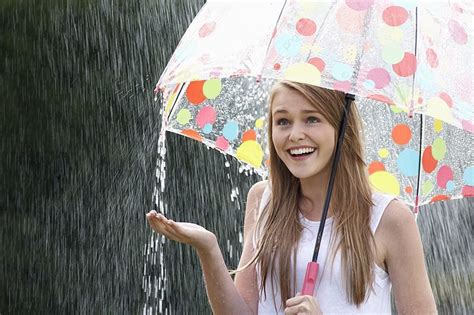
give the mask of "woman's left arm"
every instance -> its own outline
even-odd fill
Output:
[[[408,207],[400,201],[394,200],[386,208],[378,230],[384,248],[385,256],[385,262],[393,287],[393,291],[398,314],[436,314],[437,310],[426,269],[423,249],[419,232],[414,216]]]

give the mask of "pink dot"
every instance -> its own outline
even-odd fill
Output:
[[[273,67],[275,71],[276,69],[277,71],[280,70],[281,66],[279,63],[275,63]]]
[[[349,81],[335,81],[333,85],[333,89],[344,92],[349,92],[351,88],[351,82]]]
[[[426,57],[429,64],[432,68],[436,68],[438,65],[438,58],[436,53],[433,49],[429,48],[426,51]]]
[[[442,165],[438,171],[436,179],[439,187],[445,189],[446,187],[447,182],[453,179],[453,173],[450,167],[446,165]]]
[[[369,71],[367,75],[367,79],[372,80],[375,84],[375,88],[380,89],[384,88],[386,86],[390,83],[390,74],[385,69],[381,68],[374,68]]]
[[[389,98],[383,95],[377,94],[367,95],[368,98],[376,100],[387,104],[390,105],[394,104],[394,102]]]
[[[199,30],[199,36],[201,37],[205,37],[212,33],[214,31],[216,24],[213,20],[212,22],[208,22],[202,25],[200,29]]]
[[[364,11],[371,7],[373,5],[374,1],[375,0],[346,0],[345,2],[348,7],[354,10],[359,11]]]
[[[229,142],[222,136],[218,136],[216,140],[216,147],[219,149],[223,151],[226,151],[229,146]]]
[[[448,23],[448,27],[452,37],[455,42],[462,45],[467,43],[468,39],[468,35],[464,29],[458,22],[454,20],[450,20]]]
[[[309,59],[308,62],[309,63],[315,66],[320,72],[324,72],[323,71],[325,67],[325,63],[323,59],[316,57]]]
[[[408,18],[408,13],[405,8],[397,6],[390,6],[383,11],[382,17],[384,21],[387,25],[392,26],[394,27],[399,26],[406,22]]]
[[[451,97],[447,94],[447,93],[443,92],[439,94],[439,97],[444,100],[449,107],[452,108],[453,104]]]
[[[398,75],[402,77],[406,77],[412,75],[416,72],[417,62],[416,57],[414,54],[405,52],[403,59],[398,63],[393,65],[392,67],[394,72]]]
[[[474,133],[474,123],[470,122],[472,121],[465,120],[461,120],[461,124],[463,129],[469,132]]]
[[[298,33],[304,36],[309,36],[313,35],[316,31],[317,25],[316,27],[316,23],[312,20],[307,18],[303,18],[299,19],[296,25],[296,29]]]
[[[201,108],[196,117],[196,121],[198,125],[202,130],[207,123],[212,124],[215,122],[216,118],[216,111],[210,106],[206,106],[202,108]]]

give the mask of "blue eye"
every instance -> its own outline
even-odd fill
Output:
[[[312,116],[311,116],[307,118],[307,122],[310,123],[317,123],[322,121],[317,117],[313,116]]]
[[[279,118],[276,122],[276,125],[283,126],[285,126],[289,124],[289,121],[287,119],[283,118],[280,119]]]

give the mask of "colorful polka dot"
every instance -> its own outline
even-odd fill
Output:
[[[203,102],[206,98],[203,92],[203,88],[205,81],[192,81],[188,86],[186,91],[186,95],[189,102],[190,103],[194,105],[197,105]]]
[[[251,140],[255,141],[256,139],[256,132],[253,130],[249,130],[245,131],[242,137],[242,142],[243,142]]]
[[[222,136],[218,136],[216,140],[216,147],[221,150],[224,151],[226,151],[227,150],[229,146],[229,142]]]
[[[384,158],[385,158],[389,157],[390,153],[388,149],[384,148],[382,148],[378,150],[378,153],[379,157]]]
[[[284,78],[287,80],[315,85],[319,85],[321,81],[321,74],[319,70],[314,65],[307,63],[296,63],[287,68],[285,72]]]
[[[176,119],[177,121],[180,125],[185,125],[190,121],[191,117],[191,113],[188,109],[184,108],[178,112]]]
[[[364,11],[368,9],[373,5],[374,1],[375,0],[345,0],[346,5],[350,8],[356,11]]]
[[[213,22],[208,22],[202,25],[198,32],[200,37],[204,38],[211,34],[215,29],[216,26],[216,22],[212,21]]]
[[[426,58],[431,68],[437,68],[439,63],[438,61],[438,57],[436,53],[433,49],[429,48],[426,51]]]
[[[394,27],[400,26],[406,22],[408,18],[408,13],[406,9],[402,7],[396,6],[390,6],[385,9],[382,14],[383,21],[388,25]]]
[[[432,181],[428,180],[422,184],[421,189],[422,195],[425,196],[429,194],[434,188],[434,185]]]
[[[439,119],[434,119],[434,121],[433,126],[436,133],[440,133],[442,131],[443,127],[443,122]]]
[[[333,64],[330,70],[331,74],[334,78],[335,79],[339,81],[344,81],[349,80],[352,76],[353,72],[353,68],[350,65],[342,63],[337,63]]]
[[[275,40],[275,48],[278,54],[282,57],[292,57],[298,55],[300,49],[303,42],[301,37],[295,36],[291,34],[280,34]]]
[[[304,36],[309,36],[313,35],[316,31],[317,27],[315,22],[313,20],[306,18],[300,18],[296,24],[296,29],[298,33]]]
[[[397,164],[399,171],[403,174],[401,175],[410,176],[414,176],[418,175],[418,171],[419,171],[418,167],[419,161],[419,153],[412,149],[408,148],[403,150],[402,150],[399,154],[397,158]]]
[[[323,59],[317,57],[313,57],[308,60],[308,64],[309,63],[313,65],[321,72],[323,72],[325,68],[325,63]]]
[[[408,125],[404,124],[397,124],[392,130],[392,131],[391,135],[394,142],[399,145],[403,145],[408,144],[411,139],[412,134],[410,129]]]
[[[206,98],[211,99],[215,99],[220,93],[222,89],[221,79],[209,79],[204,83],[203,88],[203,93]]]
[[[448,181],[452,180],[453,178],[453,173],[452,169],[448,166],[447,165],[443,165],[438,171],[436,179],[439,187],[445,189]]]
[[[228,141],[232,141],[236,139],[238,136],[239,130],[239,126],[237,122],[233,121],[227,121],[223,129],[223,135]]]
[[[432,148],[432,153],[434,158],[438,161],[442,160],[444,157],[446,153],[446,144],[444,140],[442,138],[438,137],[433,141]]]
[[[436,167],[438,163],[438,161],[433,157],[432,152],[432,148],[431,146],[427,146],[423,152],[422,157],[422,165],[423,169],[426,173],[430,173],[433,172]]]
[[[375,83],[375,88],[380,89],[381,89],[387,86],[390,82],[390,75],[385,69],[381,68],[375,68],[368,71],[367,78]]]
[[[393,65],[392,66],[393,71],[398,75],[402,77],[405,77],[413,75],[416,71],[417,63],[416,57],[414,54],[405,52],[404,55],[403,59],[398,63]]]
[[[255,123],[255,128],[260,129],[262,129],[263,128],[265,123],[265,119],[264,118],[260,118],[256,120]]]
[[[202,132],[205,134],[210,134],[212,132],[213,126],[212,124],[208,123],[207,124],[206,123],[202,129]]]
[[[462,45],[466,44],[468,40],[468,36],[464,28],[455,20],[450,20],[448,23],[448,28],[452,38],[456,43]]]
[[[264,154],[262,148],[258,142],[251,140],[242,143],[237,149],[236,153],[236,157],[240,160],[246,162],[255,167],[260,167],[263,159]]]
[[[381,171],[385,171],[385,167],[383,163],[378,161],[373,161],[375,162],[371,162],[368,166],[368,170],[369,174],[373,174],[373,173]]]
[[[369,181],[375,189],[380,192],[396,196],[400,195],[400,185],[396,177],[392,174],[388,172],[384,171],[380,171],[374,173],[369,176]]]
[[[185,129],[181,131],[181,135],[182,134],[195,140],[202,142],[203,139],[201,135],[196,131],[192,129]]]
[[[466,185],[470,186],[474,186],[474,167],[472,166],[465,168],[463,175],[463,183]]]
[[[201,129],[207,124],[212,124],[215,122],[217,114],[214,108],[210,106],[205,106],[201,108],[196,117],[196,122]]]

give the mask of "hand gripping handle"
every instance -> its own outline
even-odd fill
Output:
[[[302,290],[301,295],[313,295],[317,277],[318,273],[319,264],[315,262],[308,262],[307,267]]]

